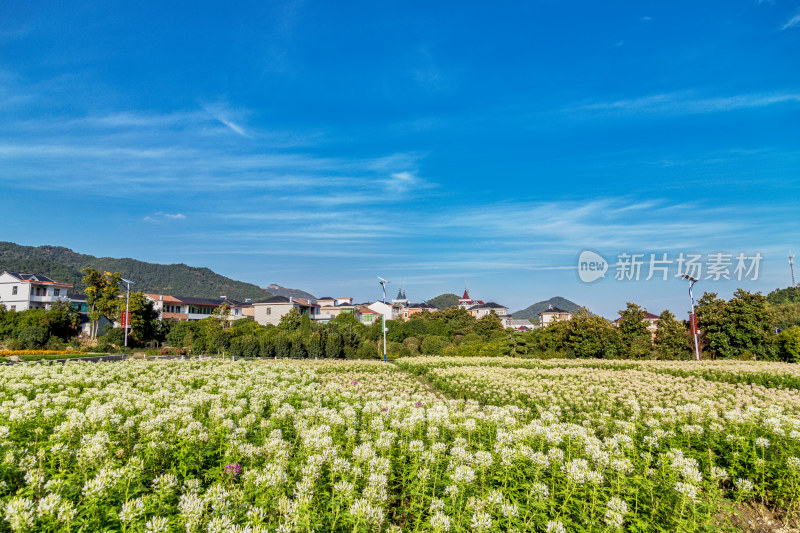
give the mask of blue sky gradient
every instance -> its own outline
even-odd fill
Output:
[[[800,1],[650,2],[365,2],[198,2],[181,6],[152,2],[6,2],[0,6],[0,177],[4,218],[0,239],[27,245],[63,245],[84,253],[209,267],[227,276],[263,285],[274,282],[318,294],[373,299],[381,295],[376,274],[402,285],[414,301],[469,287],[474,297],[501,303],[515,310],[557,294],[611,317],[632,300],[657,313],[666,307],[683,317],[688,307],[685,283],[678,280],[616,281],[612,275],[588,285],[579,280],[575,265],[582,249],[596,250],[613,263],[618,253],[762,253],[759,280],[703,281],[697,288],[729,296],[738,287],[767,292],[790,284],[786,253],[799,250],[800,142]]]

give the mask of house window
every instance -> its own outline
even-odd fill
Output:
[[[11,305],[10,308],[11,311],[16,311],[16,305]]]
[[[60,289],[56,288],[54,290],[54,296],[60,296]]]
[[[267,307],[266,309],[266,313],[267,315],[271,315],[271,307]]]
[[[17,286],[13,286],[12,289],[12,295],[17,295],[18,293],[18,288]]]

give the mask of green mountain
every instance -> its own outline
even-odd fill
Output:
[[[538,321],[538,313],[545,310],[550,306],[572,312],[577,311],[580,307],[579,305],[569,300],[559,296],[556,296],[545,301],[537,302],[526,308],[515,312],[511,314],[512,317],[518,319],[533,318]]]
[[[254,300],[268,298],[272,294],[256,285],[234,280],[216,273],[207,268],[192,267],[184,264],[164,265],[144,262],[128,258],[100,258],[75,252],[67,248],[50,246],[28,247],[9,242],[0,242],[0,273],[4,270],[44,275],[58,281],[74,284],[74,292],[82,292],[85,287],[82,281],[81,269],[87,266],[101,271],[120,272],[123,278],[130,279],[137,284],[131,288],[137,291],[168,294],[174,296],[189,296],[203,298],[218,298],[223,295],[231,299],[243,301],[249,297]]]
[[[460,298],[457,294],[447,293],[438,296],[427,301],[428,303],[437,307],[440,309],[446,309],[450,307],[457,306]]]
[[[271,284],[266,287],[261,288],[275,296],[293,297],[308,300],[316,300],[315,296],[305,291],[298,289],[285,288],[277,284]]]

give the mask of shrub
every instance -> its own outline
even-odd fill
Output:
[[[376,346],[370,342],[363,342],[359,347],[357,351],[356,355],[358,359],[380,359],[381,355],[378,350]]]
[[[444,349],[449,343],[444,337],[436,336],[426,336],[423,340],[421,346],[421,352],[425,355],[441,355]]]
[[[22,329],[19,333],[17,339],[28,349],[34,349],[42,346],[49,340],[49,333],[45,328],[38,326],[29,326]]]
[[[793,326],[782,331],[778,336],[780,358],[784,361],[793,363],[800,362],[800,326]]]

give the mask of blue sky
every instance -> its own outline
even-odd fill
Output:
[[[703,280],[697,287],[729,296],[737,287],[765,291],[790,285],[787,252],[800,250],[798,203],[800,191],[800,1],[635,2],[265,2],[168,4],[160,2],[5,2],[0,7],[0,177],[3,216],[0,238],[26,245],[63,245],[88,254],[209,267],[227,276],[263,285],[274,282],[317,294],[372,299],[380,296],[376,274],[403,284],[410,299],[420,300],[469,287],[473,297],[496,301],[514,310],[559,294],[610,317],[632,300],[657,313],[666,307],[683,317],[687,307],[686,284],[676,279],[617,281],[612,274],[589,285],[578,280],[578,254],[590,248],[613,263],[619,253],[762,253],[759,280]]]

